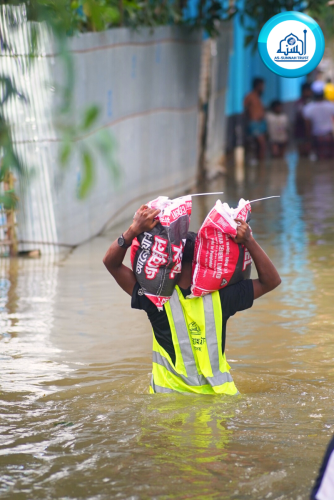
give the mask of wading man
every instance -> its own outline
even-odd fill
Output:
[[[279,274],[270,259],[254,239],[247,223],[240,220],[235,241],[248,249],[258,272],[258,280],[245,280],[202,297],[187,299],[190,294],[192,263],[194,253],[195,233],[188,233],[182,260],[182,268],[177,285],[170,300],[163,307],[162,312],[145,296],[132,270],[123,264],[123,259],[134,238],[143,232],[152,230],[159,221],[154,219],[160,211],[151,209],[144,205],[138,210],[130,227],[109,248],[103,260],[107,269],[115,279],[120,287],[132,297],[132,308],[145,310],[153,328],[153,366],[150,393],[186,392],[205,394],[237,394],[237,389],[229,372],[229,367],[225,355],[226,325],[228,318],[237,312],[252,307],[253,301],[277,287],[281,282]]]

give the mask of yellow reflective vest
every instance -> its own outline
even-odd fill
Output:
[[[229,372],[230,368],[222,351],[222,311],[219,292],[217,291],[205,296],[188,299],[184,297],[177,285],[171,299],[164,305],[171,331],[176,358],[175,366],[168,353],[162,348],[153,335],[153,368],[150,389],[150,393],[169,393],[173,392],[207,394],[225,394],[234,395],[238,393],[237,389]]]

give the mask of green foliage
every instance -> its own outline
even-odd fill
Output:
[[[73,28],[80,31],[101,31],[116,26],[127,26],[136,29],[143,26],[155,28],[156,26],[169,24],[176,25],[180,24],[196,28],[202,28],[208,32],[211,36],[215,36],[218,32],[217,25],[221,19],[229,19],[235,10],[230,8],[226,2],[218,0],[199,0],[197,17],[190,19],[185,19],[184,14],[184,9],[188,6],[189,0],[78,0],[70,2],[73,10]]]
[[[18,200],[16,194],[14,190],[8,190],[0,195],[0,205],[2,205],[5,210],[8,210],[15,209]]]
[[[116,3],[117,2],[108,2],[105,0],[95,1],[97,0],[87,0],[80,2],[83,15],[83,19],[85,17],[86,24],[88,29],[94,31],[104,31],[107,27],[115,25],[119,25],[120,21],[120,11]]]
[[[117,151],[117,146],[114,137],[109,134],[106,130],[102,130],[96,137],[95,141],[96,147],[99,153],[104,159],[105,163],[109,169],[112,176],[116,183],[117,184],[120,179],[120,169],[118,164],[115,158],[115,154]]]
[[[0,111],[0,145],[2,149],[2,154],[0,166],[0,182],[3,180],[7,172],[11,170],[15,170],[19,175],[23,175],[24,171],[24,168],[20,160],[15,151],[13,144],[10,128],[8,123],[5,119],[2,113]]]
[[[82,161],[83,169],[81,182],[78,191],[78,195],[81,199],[87,196],[90,188],[93,184],[94,178],[94,170],[92,158],[89,152],[84,147],[82,150]]]
[[[182,12],[180,2],[160,1],[155,0],[149,1],[143,0],[145,1],[133,2],[125,1],[123,4],[124,9],[123,16],[123,24],[130,27],[137,28],[141,26],[147,26],[152,27],[169,24],[180,24],[182,21]]]
[[[70,2],[73,13],[73,29],[83,32],[86,31],[102,31],[112,27],[121,26],[126,26],[136,28],[143,26],[148,26],[152,27],[160,25],[171,24],[179,24],[182,20],[182,11],[184,2],[181,0],[175,0],[172,2],[165,0],[78,0]]]
[[[95,132],[94,128],[100,113],[98,106],[92,105],[85,110],[83,115],[78,124],[72,123],[67,120],[65,124],[58,124],[58,129],[62,131],[62,136],[63,140],[59,153],[59,162],[63,171],[67,170],[70,164],[70,160],[78,148],[79,149],[81,158],[81,169],[80,184],[77,193],[79,198],[82,199],[86,197],[93,187],[95,178],[94,169],[94,161],[99,155],[104,161],[104,165],[109,171],[113,180],[117,183],[120,177],[120,169],[115,159],[116,143],[112,135],[106,130],[102,130]]]
[[[193,19],[188,19],[187,24],[196,28],[202,28],[208,33],[210,37],[216,37],[219,33],[219,29],[222,20],[226,21],[231,19],[237,11],[235,7],[228,4],[231,2],[227,2],[218,0],[199,0],[197,16]]]
[[[94,123],[97,119],[99,114],[99,110],[97,106],[90,106],[90,107],[86,109],[83,120],[82,125],[82,129],[83,131],[87,131]]]
[[[71,156],[72,150],[72,144],[70,140],[64,140],[60,148],[60,149],[59,155],[60,165],[64,167],[64,166],[68,165]]]
[[[69,0],[23,0],[19,2],[13,1],[6,2],[13,4],[25,4],[27,11],[27,17],[28,21],[42,22],[46,22],[58,37],[71,32],[73,28],[73,12]]]

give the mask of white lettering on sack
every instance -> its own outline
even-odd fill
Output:
[[[248,250],[245,247],[244,254],[243,266],[242,270],[245,271],[246,267],[252,263],[252,259],[250,254]]]
[[[170,222],[170,218],[167,214],[166,216],[160,216],[159,220],[162,225],[166,225],[169,226]]]
[[[226,241],[226,247],[225,256],[224,269],[224,273],[225,275],[228,274],[229,261],[230,251],[230,240],[227,236]]]
[[[180,205],[180,206],[171,212],[173,219],[177,219],[177,218],[187,214],[187,210],[185,205]]]
[[[175,264],[172,269],[170,275],[170,279],[174,279],[176,274],[180,273],[182,268],[182,262],[183,246],[182,241],[179,246],[175,245],[172,245],[173,257],[173,262],[175,262]]]
[[[142,271],[147,259],[149,252],[145,250],[143,250],[139,255],[136,266],[136,272],[137,274],[141,274]]]
[[[144,237],[141,243],[141,247],[146,250],[148,250],[151,248],[152,244],[152,235],[149,233],[148,232],[144,232]]]
[[[145,273],[147,279],[153,280],[156,276],[160,267],[168,263],[168,255],[165,251],[167,247],[168,241],[158,236],[154,236],[154,243],[152,249],[152,253],[147,262],[144,269]]]
[[[217,238],[219,245],[215,248],[218,250],[217,254],[216,273],[215,277],[220,280],[222,276],[223,261],[224,251],[224,239],[223,234],[219,231],[217,231]]]

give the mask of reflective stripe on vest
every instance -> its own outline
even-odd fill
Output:
[[[184,298],[180,290],[176,287],[170,301],[164,306],[171,330],[176,359],[174,366],[169,355],[158,343],[154,336],[153,345],[153,371],[150,392],[190,392],[210,394],[224,393],[233,395],[238,393],[229,371],[229,366],[222,351],[222,313],[219,292],[215,292],[206,296],[189,299]]]

